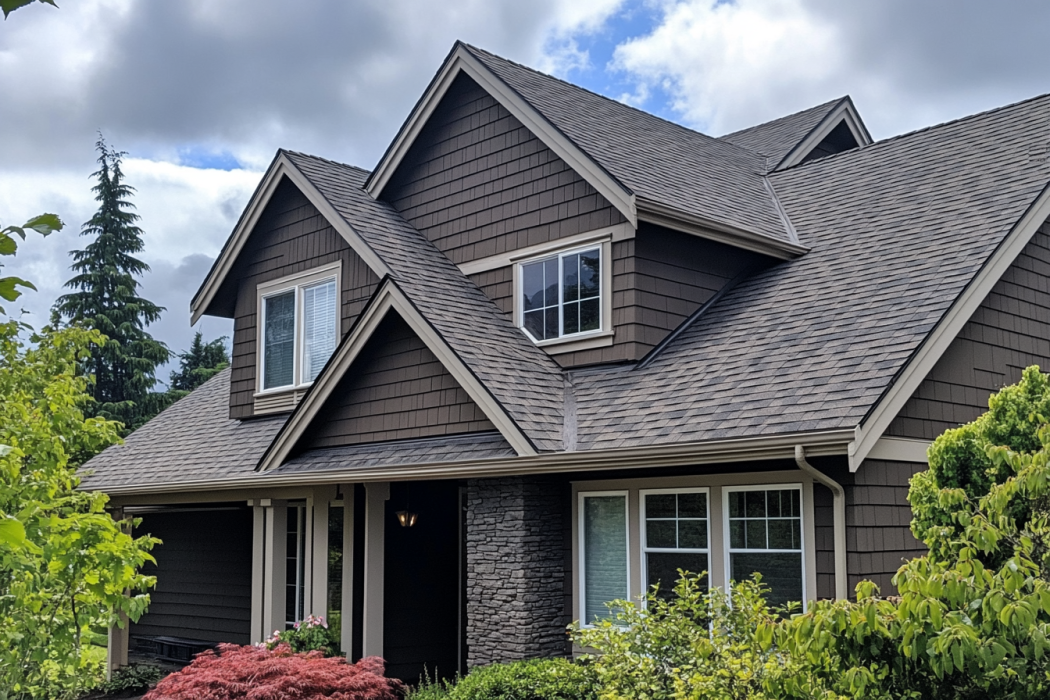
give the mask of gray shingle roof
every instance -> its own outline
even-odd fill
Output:
[[[528,340],[484,294],[442,253],[388,204],[373,199],[362,189],[368,175],[368,171],[300,153],[286,152],[290,159],[347,222],[391,269],[399,286],[452,349],[473,372],[540,452],[562,448],[563,379],[560,368],[548,355]]]
[[[763,181],[766,165],[765,156],[686,128],[473,47],[466,46],[474,55],[510,87],[516,91],[551,123],[623,185],[639,197],[694,215],[780,241],[795,242],[778,214],[775,203]]]
[[[310,450],[292,459],[283,465],[266,473],[270,475],[323,471],[364,470],[388,466],[439,463],[457,461],[512,458],[517,454],[499,433],[476,433],[464,435],[370,444],[353,445]]]
[[[821,123],[824,118],[848,98],[842,97],[771,121],[724,135],[720,138],[746,149],[767,156],[770,170],[778,164]]]
[[[83,487],[98,490],[134,484],[161,485],[251,475],[258,460],[287,418],[282,416],[243,421],[229,419],[230,368],[221,372],[184,398],[180,400],[128,436],[123,444],[110,447],[83,465]]]
[[[809,254],[762,272],[733,289],[644,368],[575,374],[579,448],[590,449],[774,434],[821,429],[850,428],[859,424],[913,353],[1050,180],[1050,163],[1045,154],[1050,125],[1050,95],[818,160],[770,176]]]

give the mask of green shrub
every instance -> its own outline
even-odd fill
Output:
[[[422,679],[420,685],[409,694],[409,700],[595,700],[597,696],[595,672],[590,664],[575,662],[562,658],[523,661],[477,667],[456,682]]]
[[[98,690],[111,694],[127,691],[139,691],[144,692],[157,683],[165,674],[159,667],[147,664],[133,664],[114,671],[111,678],[100,685]]]
[[[338,640],[333,640],[333,636],[328,628],[323,616],[317,616],[309,615],[307,619],[296,623],[292,629],[275,631],[271,637],[259,645],[271,651],[275,650],[280,644],[288,644],[294,654],[312,651],[320,651],[327,657],[338,656]]]

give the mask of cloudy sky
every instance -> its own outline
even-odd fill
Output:
[[[42,210],[58,213],[68,224],[63,234],[27,242],[5,272],[30,278],[40,289],[20,299],[31,323],[42,325],[68,274],[68,250],[86,245],[78,230],[94,209],[90,191],[96,132],[129,154],[125,166],[145,232],[144,258],[153,268],[143,281],[144,294],[168,310],[153,332],[175,350],[185,349],[190,338],[188,304],[278,146],[367,167],[372,167],[457,38],[716,136],[850,93],[876,140],[1050,91],[1045,29],[1050,26],[1050,4],[1034,0],[997,3],[954,0],[887,0],[876,3],[845,3],[840,0],[451,0],[178,0],[59,0],[61,10],[37,4],[15,12],[0,28],[0,223],[19,223]],[[208,338],[228,333],[230,322],[205,318],[200,324]]]

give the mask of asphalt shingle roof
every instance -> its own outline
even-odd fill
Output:
[[[454,351],[473,372],[540,452],[560,450],[562,445],[563,379],[560,368],[548,355],[528,340],[484,294],[440,251],[388,204],[371,198],[363,189],[368,171],[300,153],[286,152],[290,159],[347,222],[391,269],[398,285]]]
[[[161,485],[251,475],[258,460],[286,420],[286,415],[244,421],[229,419],[230,369],[226,369],[168,408],[128,436],[122,445],[111,446],[81,467],[83,488],[102,489],[137,484]]]
[[[854,427],[860,423],[900,370],[1050,180],[1050,161],[1045,154],[1050,132],[1050,95],[838,154],[771,175],[772,181],[809,254],[764,271],[734,288],[644,368],[576,373],[575,379],[580,450]]]
[[[762,180],[767,166],[765,156],[665,120],[473,47],[466,46],[481,62],[532,105],[553,125],[636,196],[694,215],[780,241],[795,242],[779,215],[773,197]]]
[[[824,118],[848,98],[843,97],[814,107],[761,124],[724,135],[720,138],[746,149],[767,156],[769,169],[774,168],[821,123]]]

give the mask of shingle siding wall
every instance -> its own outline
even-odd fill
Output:
[[[253,414],[253,395],[256,389],[257,319],[257,285],[337,261],[342,261],[341,326],[343,333],[347,332],[378,285],[379,279],[328,222],[294,185],[285,180],[278,187],[255,227],[233,273],[237,278],[237,295],[231,363],[232,367],[230,410],[230,418],[250,418]]]
[[[496,430],[494,426],[437,358],[399,316],[392,314],[383,320],[336,388],[321,413],[326,417],[304,443],[305,449]]]
[[[250,508],[238,508],[230,510],[200,510],[192,512],[150,513],[142,515],[142,523],[135,531],[136,535],[151,534],[163,540],[152,552],[158,564],[146,564],[144,573],[157,576],[157,586],[151,593],[151,606],[137,623],[131,623],[130,634],[138,636],[173,636],[215,642],[250,643],[252,540],[252,520]]]
[[[924,545],[913,536],[910,530],[912,514],[907,498],[910,476],[927,468],[924,464],[874,460],[866,460],[850,482],[846,484],[847,558],[849,589],[851,596],[857,583],[864,578],[879,584],[883,594],[895,593],[891,580],[905,559],[922,555],[926,551]]]
[[[825,599],[834,598],[835,594],[834,563],[834,527],[833,496],[829,488],[815,482],[813,486],[814,502],[814,517],[816,544],[816,564],[817,588],[816,595],[818,599]]]
[[[624,222],[621,214],[493,98],[464,74],[456,79],[384,191],[383,198],[393,204],[408,221],[458,264]]]
[[[568,655],[569,645],[566,630],[570,607],[568,582],[571,578],[566,551],[569,540],[570,488],[564,481],[542,477],[509,477],[497,479],[471,479],[467,485],[466,539],[468,665],[472,667],[489,663]]]
[[[947,429],[973,420],[987,409],[988,396],[1005,385],[1017,382],[1024,367],[1034,364],[1050,370],[1050,225],[1044,224],[978,309],[890,426],[887,435],[933,440]]]
[[[686,234],[643,223],[635,238],[617,242],[612,245],[613,284],[612,317],[615,332],[614,343],[608,347],[555,355],[554,359],[564,367],[639,360],[730,280],[747,267],[763,265],[761,256]],[[473,275],[471,279],[510,317],[513,313],[513,266]]]

